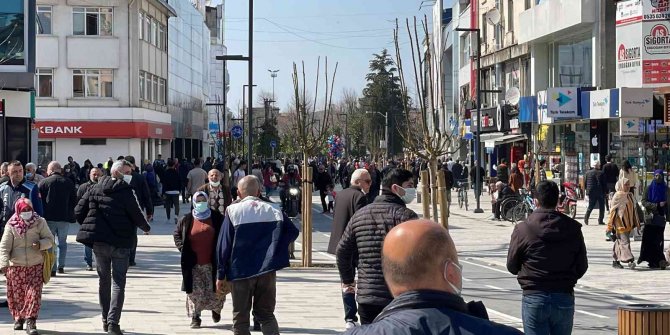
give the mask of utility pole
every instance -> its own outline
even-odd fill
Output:
[[[251,174],[253,159],[252,147],[253,129],[253,119],[252,115],[253,97],[253,50],[253,35],[254,15],[253,6],[254,0],[249,0],[249,37],[248,46],[249,50],[248,73],[249,96],[248,97],[249,110],[248,127],[248,141],[249,145],[247,165],[247,174],[250,175]]]

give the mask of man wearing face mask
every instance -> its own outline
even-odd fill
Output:
[[[132,166],[133,171],[130,176],[124,176],[124,179],[134,190],[142,210],[146,212],[146,219],[149,223],[153,220],[154,208],[151,198],[149,187],[145,177],[141,174],[137,172],[137,167],[135,163],[135,158],[132,156],[125,156],[125,161],[129,162]],[[137,245],[137,238],[135,235],[135,241],[130,256],[130,266],[136,266],[135,260]]]
[[[392,169],[385,176],[382,182],[382,194],[376,198],[374,202],[357,211],[350,220],[339,243],[336,251],[338,268],[343,285],[354,286],[355,270],[353,265],[356,254],[358,257],[358,277],[357,296],[358,308],[361,324],[370,324],[390,302],[393,298],[384,280],[381,265],[381,256],[383,240],[387,232],[392,228],[403,222],[418,218],[417,214],[405,206],[414,200],[416,193],[411,172],[403,169]]]
[[[38,184],[43,180],[46,178],[37,172],[37,165],[34,163],[29,163],[25,165],[26,175],[26,180],[31,181],[36,184]]]
[[[198,191],[207,193],[209,200],[209,208],[214,211],[222,215],[225,215],[225,210],[232,202],[231,190],[227,182],[229,178],[224,178],[222,173],[217,169],[211,169],[208,173],[208,182],[199,188]]]
[[[523,291],[522,304],[522,315],[525,335],[546,335],[571,334],[573,325],[575,303],[574,296],[574,287],[579,279],[586,273],[588,266],[587,254],[583,235],[581,229],[581,224],[556,210],[559,196],[558,186],[552,181],[542,181],[537,185],[535,199],[538,208],[523,222],[516,225],[512,234],[507,257],[507,269],[516,276]]]
[[[132,177],[133,164],[124,160],[114,162],[111,168],[111,177],[105,176],[99,178],[97,184],[93,185],[79,201],[75,209],[76,220],[81,226],[76,239],[80,243],[92,248],[95,254],[97,272],[99,276],[99,297],[102,314],[103,329],[111,335],[122,335],[119,325],[125,294],[126,275],[129,265],[129,258],[136,236],[136,229],[140,227],[147,235],[151,228],[143,214],[134,191],[128,183]]]
[[[384,277],[394,299],[376,319],[374,323],[351,330],[345,335],[378,334],[410,335],[423,334],[456,334],[456,330],[464,334],[522,334],[516,329],[489,321],[486,309],[481,302],[465,302],[461,296],[462,284],[462,268],[459,264],[456,248],[447,230],[435,222],[427,220],[413,220],[399,225],[390,230],[384,241],[382,263]]]
[[[89,180],[81,185],[80,185],[77,191],[77,204],[86,193],[93,185],[97,184],[99,178],[103,176],[103,171],[99,168],[91,168],[89,175]],[[93,271],[92,265],[93,259],[93,252],[91,248],[85,245],[85,254],[84,259],[87,265],[87,271]]]

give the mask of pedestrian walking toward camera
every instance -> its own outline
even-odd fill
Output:
[[[630,235],[634,228],[639,230],[640,227],[633,195],[629,192],[630,186],[628,179],[622,178],[617,181],[615,188],[616,192],[611,201],[611,206],[607,226],[608,235],[614,238],[613,255],[614,260],[612,264],[614,268],[623,268],[620,262],[627,263],[630,269],[635,269],[634,257],[631,250],[630,243]]]
[[[120,157],[132,165],[132,171],[130,179],[131,180],[126,182],[132,187],[134,191],[141,209],[145,212],[147,222],[152,222],[154,211],[154,206],[152,201],[148,184],[146,178],[141,174],[137,172],[137,167],[135,164],[135,158],[131,156]],[[130,266],[135,266],[136,264],[135,260],[137,245],[137,236],[135,233],[134,238],[134,243],[130,255]]]
[[[26,180],[30,181],[36,184],[38,184],[43,180],[46,178],[37,172],[38,168],[36,164],[32,163],[29,163],[25,165],[25,176]]]
[[[465,302],[461,295],[463,279],[462,270],[454,243],[447,230],[436,223],[428,220],[415,220],[403,223],[391,229],[384,240],[382,262],[383,274],[394,299],[375,320],[372,324],[358,327],[347,332],[347,335],[375,335],[384,334],[407,335],[460,334],[494,334],[498,335],[521,334],[521,332],[511,327],[489,321],[485,306],[480,302]]]
[[[44,217],[47,221],[52,233],[57,240],[58,260],[53,267],[51,275],[56,277],[56,271],[63,275],[67,252],[67,237],[70,223],[75,223],[73,210],[77,200],[77,190],[74,183],[68,178],[62,175],[62,168],[59,162],[53,161],[49,163],[47,170],[48,177],[39,184],[39,188],[44,207]]]
[[[9,220],[0,242],[0,272],[5,274],[7,282],[7,288],[8,306],[14,322],[14,330],[23,330],[25,324],[27,335],[37,335],[36,322],[41,307],[44,259],[42,251],[49,249],[53,246],[54,238],[45,220],[34,211],[31,201],[26,198],[21,198],[16,201],[14,213]]]
[[[140,228],[147,234],[151,229],[141,209],[134,191],[129,183],[132,178],[133,164],[124,160],[118,160],[111,166],[111,177],[101,177],[96,185],[92,186],[77,204],[75,211],[77,222],[81,225],[76,241],[92,248],[96,259],[96,267],[99,278],[99,300],[102,311],[102,317],[103,329],[110,335],[122,335],[119,324],[125,296],[126,277],[131,250],[136,239],[136,229]]]
[[[581,229],[581,224],[556,210],[559,196],[558,186],[553,181],[544,181],[537,184],[536,201],[539,208],[532,212],[527,220],[515,226],[510,241],[507,260],[507,269],[516,276],[523,291],[522,304],[522,315],[525,335],[568,335],[572,333],[574,314],[574,285],[587,272],[588,264],[585,242]]]
[[[214,211],[223,216],[227,207],[232,203],[232,199],[229,184],[229,178],[217,169],[211,169],[208,174],[208,183],[200,187],[199,191],[205,192],[208,196],[209,208]]]
[[[337,258],[337,265],[343,286],[356,286],[355,277],[356,273],[355,258],[358,254],[358,275],[357,296],[358,308],[361,324],[370,324],[393,299],[382,274],[381,259],[382,246],[385,235],[390,229],[403,222],[418,218],[417,214],[405,206],[416,198],[412,172],[402,169],[392,169],[385,176],[382,182],[382,194],[372,203],[358,210],[351,218],[338,245],[336,252]]]
[[[180,210],[179,195],[182,187],[180,177],[175,167],[175,160],[168,159],[167,164],[167,168],[163,174],[163,178],[161,178],[163,196],[164,198],[164,205],[168,222],[168,224],[171,220],[171,210],[173,207],[175,216],[174,223],[176,224],[178,219]]]
[[[588,197],[589,203],[585,215],[584,223],[588,225],[590,214],[597,203],[599,212],[598,221],[598,225],[604,225],[605,203],[605,193],[606,187],[604,183],[604,178],[601,170],[601,166],[599,162],[595,162],[594,167],[585,174],[586,186],[586,194]]]
[[[642,241],[639,258],[637,262],[639,264],[644,261],[648,262],[649,268],[656,269],[665,269],[668,265],[663,253],[664,247],[664,232],[666,223],[669,217],[668,204],[668,187],[664,179],[664,174],[663,170],[659,169],[654,172],[654,179],[645,190],[642,199],[642,204],[650,215],[648,220],[646,220],[642,236]]]
[[[233,308],[233,334],[238,335],[250,335],[250,313],[253,301],[254,316],[261,325],[263,335],[279,335],[278,323],[274,314],[276,302],[276,271],[289,266],[289,245],[297,238],[299,231],[285,214],[274,206],[260,199],[261,183],[255,176],[246,176],[241,179],[238,185],[239,202],[231,205],[227,209],[217,246],[218,271],[217,290],[220,294],[225,293],[225,287],[229,282],[232,290]]]
[[[217,240],[223,221],[223,216],[217,211],[211,210],[207,193],[198,191],[194,194],[192,204],[194,209],[180,220],[174,233],[174,242],[181,254],[182,289],[187,295],[187,313],[191,320],[191,328],[200,328],[202,322],[200,318],[202,310],[211,310],[213,323],[218,323],[221,319],[221,311],[225,302],[225,296],[228,290],[217,294],[216,287],[217,268],[216,255]]]
[[[103,170],[99,168],[91,168],[89,176],[89,180],[85,183],[81,184],[77,191],[77,197],[75,205],[77,204],[90,189],[93,185],[97,184],[99,178],[103,176]],[[87,266],[86,269],[88,271],[93,271],[93,252],[92,248],[88,246],[84,246],[84,252],[85,250],[84,259]]]

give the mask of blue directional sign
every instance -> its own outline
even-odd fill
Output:
[[[231,128],[231,134],[234,139],[239,139],[243,137],[243,130],[242,126],[238,125],[236,125]]]
[[[271,140],[270,142],[270,146],[273,148],[276,148],[277,147],[277,143],[276,140]]]

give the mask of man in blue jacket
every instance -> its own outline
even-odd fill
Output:
[[[372,324],[360,326],[349,330],[346,335],[372,334],[377,335],[403,335],[432,334],[449,335],[464,334],[495,335],[523,334],[516,329],[489,321],[486,310],[481,302],[466,303],[460,296],[462,288],[462,268],[458,261],[457,252],[448,231],[436,223],[428,220],[413,220],[398,225],[389,231],[384,241],[382,261],[384,277],[392,294],[394,299],[377,317]]]
[[[262,185],[254,175],[242,178],[237,186],[237,192],[241,200],[227,208],[217,247],[218,263],[217,290],[222,291],[226,280],[231,283],[233,303],[233,331],[235,335],[249,335],[251,303],[253,299],[254,315],[260,324],[264,335],[279,335],[278,323],[274,315],[276,300],[276,271],[289,266],[289,244],[297,238],[299,232],[290,219],[278,209],[259,198]]]

